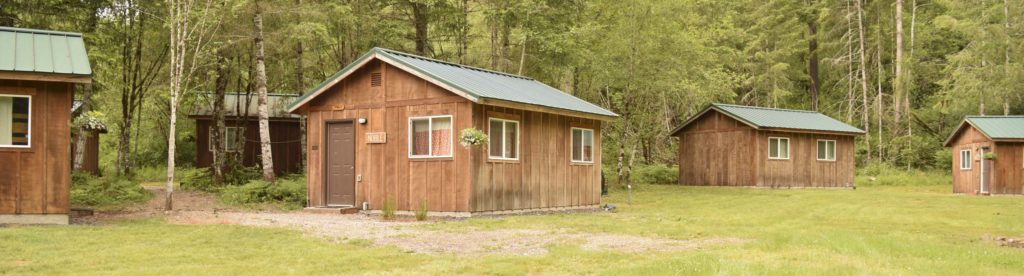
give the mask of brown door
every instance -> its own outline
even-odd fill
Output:
[[[349,122],[331,122],[326,124],[325,167],[325,179],[326,201],[327,205],[332,206],[354,206],[355,180],[354,174],[355,156],[354,147],[355,143],[354,138],[355,136],[353,124],[350,120]]]

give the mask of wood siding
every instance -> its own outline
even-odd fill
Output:
[[[953,157],[952,160],[953,164],[952,168],[953,172],[953,193],[961,193],[976,194],[980,192],[980,157],[977,150],[982,147],[992,147],[993,145],[983,134],[972,127],[966,127],[958,136],[951,145]],[[971,169],[960,169],[960,150],[971,150]]]
[[[473,184],[473,212],[585,206],[600,205],[601,161],[601,122],[595,120],[497,107],[477,105],[474,108],[475,128],[488,132],[490,118],[495,118],[519,121],[519,160],[490,160],[487,146],[473,148],[474,161]],[[571,131],[573,127],[594,129],[594,163],[575,163],[571,161]]]
[[[30,148],[0,148],[0,214],[67,214],[69,210],[69,193],[71,162],[70,158],[71,154],[70,111],[73,98],[73,85],[69,83],[0,80],[0,94],[31,95],[31,118]]]
[[[301,163],[301,134],[298,120],[271,120],[269,125],[271,137],[274,169],[276,174],[302,173]],[[260,157],[261,151],[260,147],[258,121],[255,117],[251,120],[239,122],[232,118],[228,118],[224,124],[229,127],[244,126],[246,143],[241,151],[242,155],[242,164],[249,167],[261,164]],[[211,119],[204,117],[196,117],[196,124],[196,167],[212,167],[213,155],[210,149],[210,126],[215,125]]]
[[[99,136],[101,135],[100,131],[88,131],[88,137],[86,137],[85,150],[83,154],[83,161],[81,170],[96,175],[100,175],[101,173],[99,165]],[[76,145],[75,146],[77,140],[75,135],[73,134],[71,138],[71,154],[70,163],[73,169],[74,161],[74,152]]]
[[[993,162],[995,164],[992,176],[992,189],[989,191],[993,194],[1024,194],[1024,143],[1018,142],[996,142],[994,150],[997,157]]]
[[[679,132],[679,184],[684,185],[717,186],[807,187],[850,187],[853,183],[855,164],[854,136],[821,133],[768,131],[758,130],[717,111],[706,113]],[[789,138],[789,159],[781,160],[768,160],[768,137],[778,137]],[[817,140],[836,140],[836,161],[817,160]]]

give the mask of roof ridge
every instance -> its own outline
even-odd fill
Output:
[[[820,112],[807,110],[786,109],[778,108],[774,108],[754,106],[739,105],[733,104],[712,103],[712,105],[719,106],[725,106],[742,108],[757,109],[765,110],[782,111],[793,112],[806,113],[810,113],[821,114]]]
[[[455,67],[471,70],[479,71],[487,73],[528,80],[535,80],[529,77],[508,73],[472,66],[455,63],[431,58],[421,56],[390,49],[379,47],[374,48],[388,53],[402,55],[408,57],[420,59],[432,62],[439,63]]]
[[[56,31],[36,29],[21,28],[0,26],[0,31],[5,31],[18,32],[38,34],[59,35],[69,36],[82,37],[82,33]]]

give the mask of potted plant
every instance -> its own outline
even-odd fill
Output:
[[[996,160],[997,158],[996,154],[993,152],[988,152],[984,154],[983,154],[982,158],[986,160]]]

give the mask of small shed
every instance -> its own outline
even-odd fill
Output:
[[[81,170],[95,175],[100,175],[101,171],[99,165],[99,148],[100,134],[107,134],[107,129],[101,125],[100,127],[85,128],[85,146],[83,154],[83,160]],[[74,162],[78,131],[72,131],[71,144],[71,158],[72,169],[74,166]],[[77,100],[73,102],[72,111],[72,121],[73,119],[83,115],[81,113],[83,102]]]
[[[945,146],[952,148],[952,158],[953,192],[967,194],[1024,194],[1024,116],[967,116],[945,142]]]
[[[675,129],[671,134],[679,139],[679,185],[713,186],[804,187],[852,187],[855,173],[855,137],[864,134],[862,130],[814,111],[793,110],[722,104],[710,105]]]
[[[225,128],[220,130],[227,154],[238,154],[242,165],[249,167],[261,164],[258,107],[256,93],[226,93],[224,101]],[[275,173],[279,174],[301,173],[302,167],[300,116],[287,112],[287,108],[298,95],[291,94],[268,93],[269,124]],[[196,123],[196,166],[206,168],[213,165],[213,146],[211,133],[215,130],[216,123],[213,118],[214,94],[202,93],[196,107],[189,115]]]
[[[70,128],[72,104],[75,84],[90,83],[92,73],[81,34],[40,30],[0,27],[0,224],[20,223],[35,224],[65,224],[69,223],[70,147]]]
[[[559,209],[595,208],[600,204],[601,182],[601,122],[617,118],[616,114],[530,78],[432,59],[387,49],[374,48],[297,100],[290,108],[291,112],[308,115],[308,207],[350,207],[380,210],[389,201],[399,210],[415,210],[423,205],[431,212],[458,216],[500,212],[517,212]],[[489,144],[460,146],[460,133],[471,128],[488,134]]]

